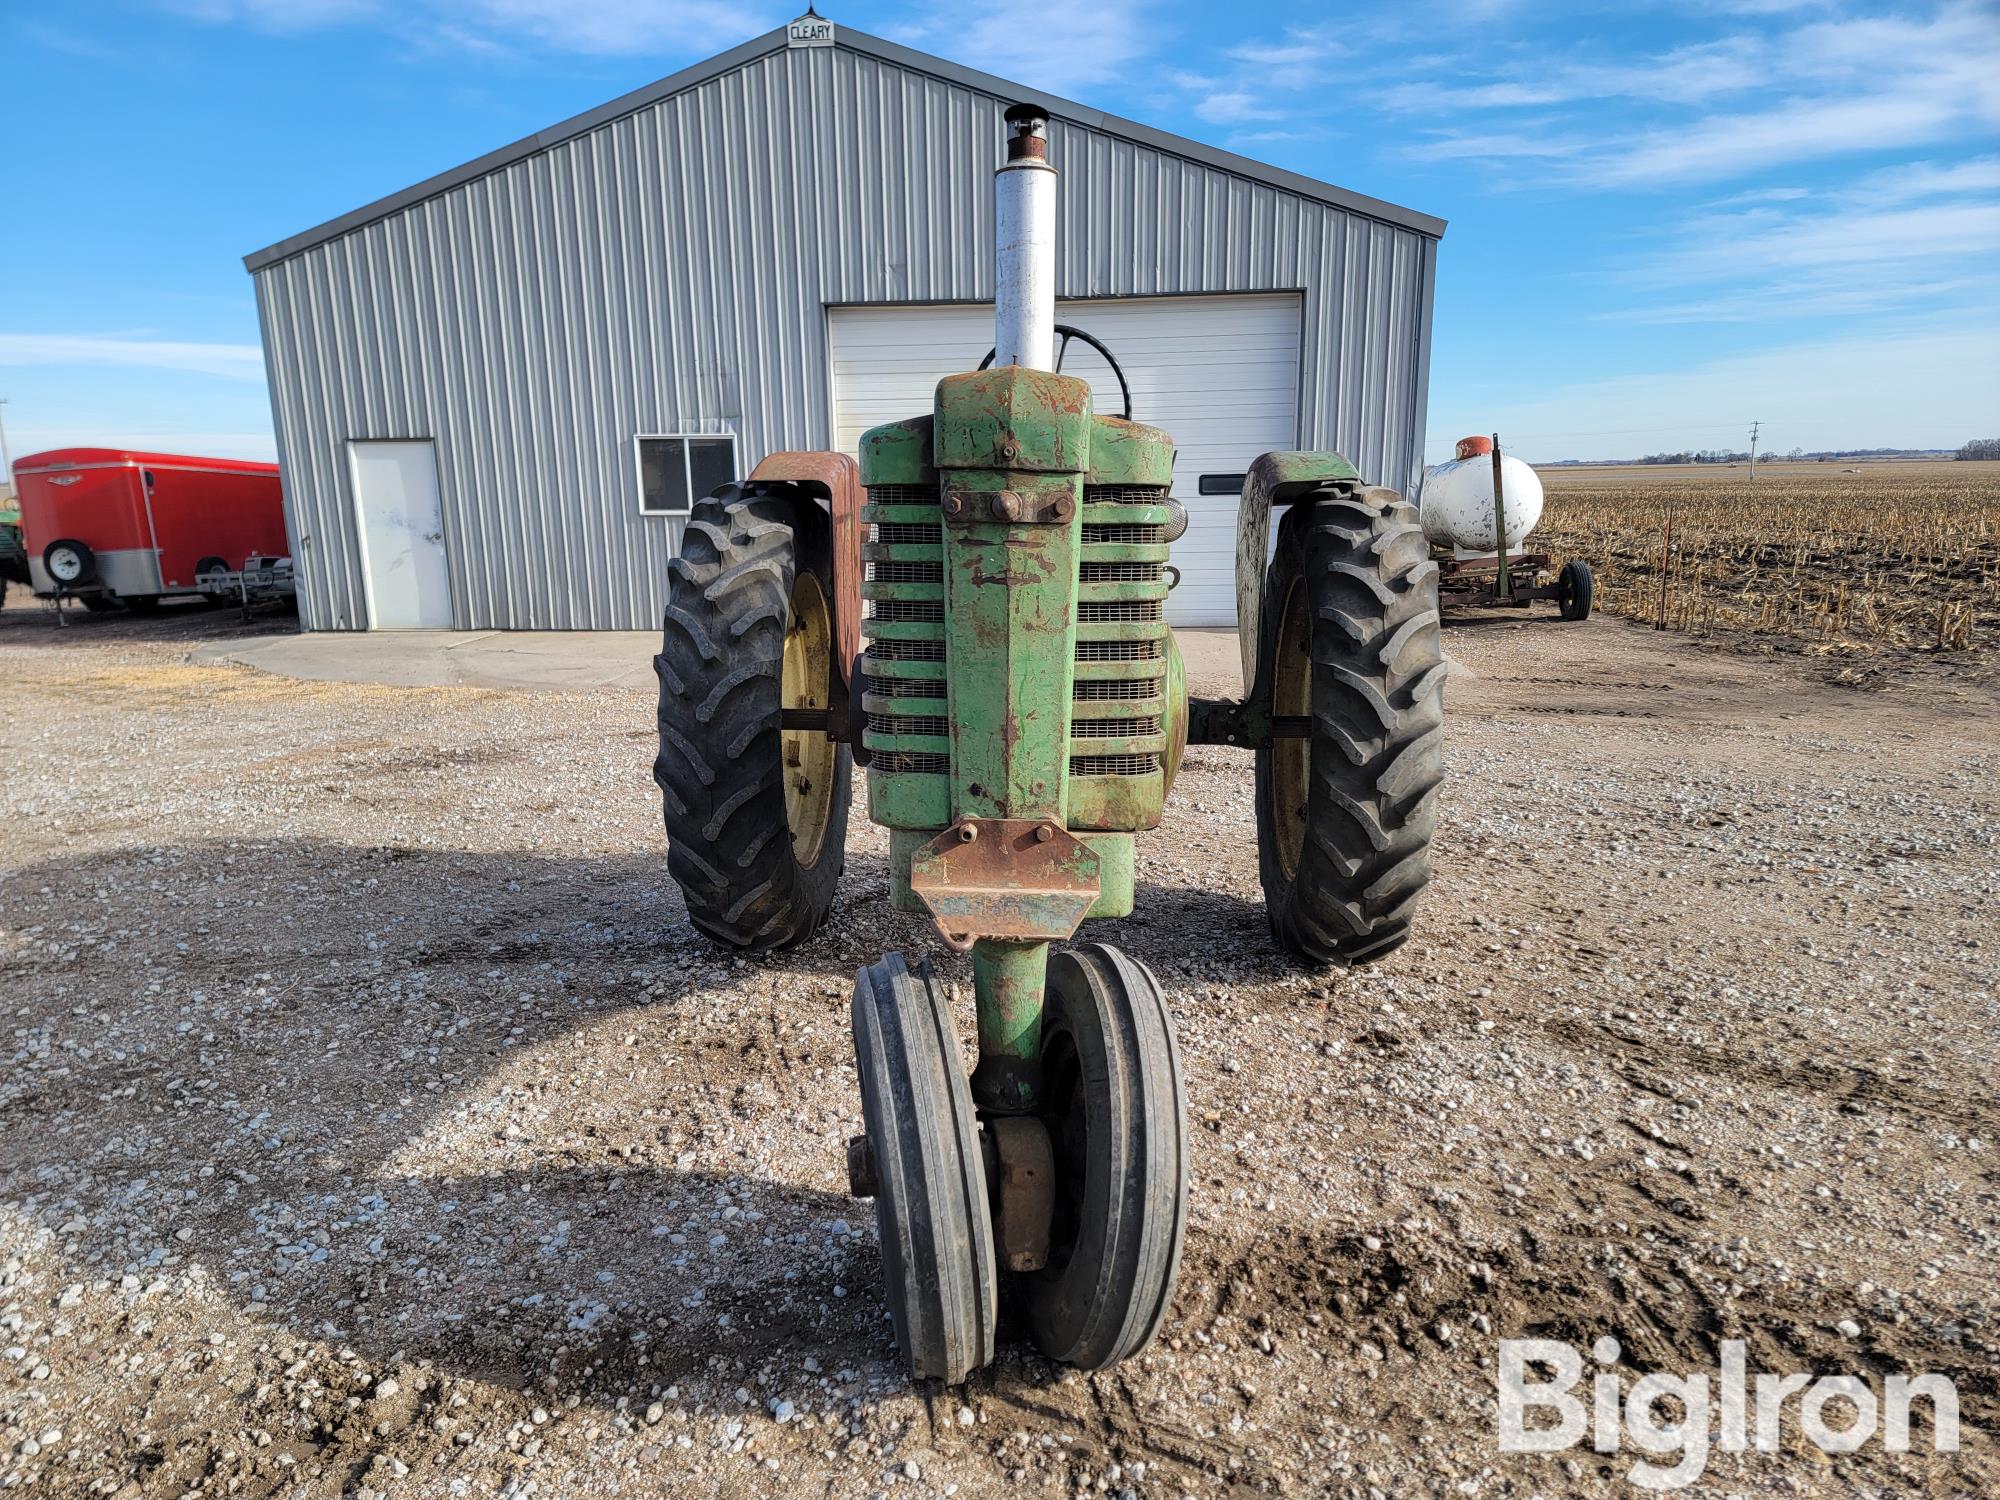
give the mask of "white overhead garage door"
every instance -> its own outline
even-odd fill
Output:
[[[1057,320],[1094,334],[1116,354],[1132,385],[1134,419],[1166,429],[1177,445],[1173,492],[1190,510],[1191,526],[1172,554],[1182,580],[1169,598],[1168,620],[1181,626],[1233,626],[1236,498],[1197,494],[1199,474],[1242,472],[1259,454],[1297,445],[1300,299],[1290,293],[1091,301],[1058,304]],[[974,368],[994,342],[991,306],[840,307],[830,310],[835,447],[852,455],[867,428],[929,411],[941,376]],[[1115,415],[1121,408],[1117,383],[1094,350],[1073,341],[1064,372],[1091,378],[1098,412]]]

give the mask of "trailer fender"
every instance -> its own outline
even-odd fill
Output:
[[[783,451],[765,456],[748,477],[753,481],[790,482],[828,507],[832,523],[833,569],[833,614],[834,666],[842,689],[852,694],[851,675],[860,652],[861,590],[862,573],[860,516],[863,496],[858,463],[849,455],[820,451]]]
[[[1270,558],[1272,510],[1326,485],[1363,485],[1357,470],[1337,452],[1279,451],[1260,455],[1245,475],[1238,512],[1235,583],[1243,688],[1247,699],[1253,699],[1260,688],[1259,661],[1263,596]]]

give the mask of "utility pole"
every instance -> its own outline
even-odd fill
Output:
[[[6,439],[4,423],[4,411],[0,410],[0,482],[4,482],[11,492],[13,488],[13,476],[10,456]],[[7,404],[7,398],[0,398],[0,409]]]
[[[1761,426],[1761,422],[1753,420],[1750,432],[1750,444],[1749,479],[1754,482],[1756,461],[1756,450],[1759,430]]]

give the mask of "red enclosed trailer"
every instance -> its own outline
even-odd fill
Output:
[[[98,448],[69,448],[25,456],[14,465],[23,534],[34,592],[46,596],[61,592],[93,604],[113,599],[151,603],[163,595],[198,592],[197,575],[221,568],[240,571],[251,556],[274,557],[288,553],[278,468],[275,464]]]

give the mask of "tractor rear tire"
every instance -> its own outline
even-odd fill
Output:
[[[1565,563],[1558,575],[1558,603],[1560,615],[1565,621],[1580,622],[1588,619],[1592,609],[1594,593],[1594,576],[1588,564],[1579,560],[1572,560]]]
[[[661,651],[654,663],[660,683],[655,781],[661,787],[670,866],[695,927],[720,942],[746,951],[785,948],[810,937],[829,911],[843,862],[852,778],[851,752],[819,731],[784,731],[783,706],[826,708],[831,666],[832,528],[814,502],[783,485],[731,485],[695,505],[671,572]]]
[[[1309,718],[1308,738],[1275,739],[1257,751],[1255,769],[1260,869],[1271,929],[1282,947],[1309,964],[1342,966],[1377,960],[1407,940],[1419,893],[1430,878],[1429,854],[1442,771],[1443,660],[1439,635],[1438,577],[1413,506],[1394,490],[1329,488],[1293,504],[1281,522],[1264,598],[1259,671],[1272,686],[1273,715]]]

